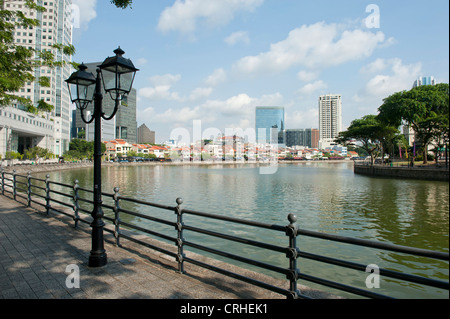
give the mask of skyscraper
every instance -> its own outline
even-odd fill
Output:
[[[137,143],[140,144],[155,144],[155,131],[151,131],[145,124],[142,124],[137,130]]]
[[[283,143],[283,135],[285,119],[285,112],[284,107],[256,107],[256,119],[255,123],[256,129],[256,143],[270,143],[274,144]]]
[[[334,143],[334,140],[342,129],[342,102],[341,95],[327,94],[329,95],[323,95],[319,97],[319,129],[320,133],[319,143],[319,147],[323,149],[329,146]]]
[[[11,128],[9,133],[13,139],[18,141],[13,148],[19,151],[39,145],[47,148],[57,155],[61,155],[69,148],[70,136],[71,103],[67,86],[64,80],[70,76],[73,67],[67,63],[63,66],[54,68],[42,67],[34,69],[36,79],[43,77],[48,77],[50,81],[50,87],[42,87],[39,81],[29,82],[22,88],[13,94],[29,99],[36,105],[41,99],[54,107],[54,111],[43,116],[52,123],[53,134],[46,133],[44,137],[22,132],[27,129],[26,125],[17,130]],[[26,0],[4,0],[3,9],[14,11],[21,11],[27,18],[36,19],[40,22],[38,26],[26,29],[22,26],[17,26],[14,35],[15,44],[40,51],[49,51],[53,53],[57,62],[70,62],[72,58],[52,46],[59,43],[65,46],[72,44],[72,0],[55,0],[46,2],[38,0],[37,4],[45,8],[46,12],[40,12],[28,9],[25,5]],[[23,110],[23,106],[17,103],[10,106],[19,110]],[[43,139],[47,140],[45,143],[39,142]],[[20,142],[27,140],[29,142]],[[7,147],[12,150],[11,146]]]

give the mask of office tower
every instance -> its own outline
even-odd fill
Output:
[[[287,147],[300,146],[311,148],[317,148],[319,139],[318,130],[316,129],[289,129],[285,131],[285,143]]]
[[[136,114],[137,108],[136,95],[136,89],[133,88],[129,95],[124,97],[120,103],[119,109],[114,119],[108,121],[102,120],[102,141],[110,141],[116,139],[122,139],[131,144],[137,143],[137,125]],[[78,109],[74,121],[76,128],[76,134],[82,130],[86,130],[86,139],[91,142],[94,138],[94,128],[93,124],[87,125],[81,120],[81,113]],[[102,85],[103,103],[103,112],[108,116],[112,114],[115,106],[115,101],[111,99],[110,95],[105,92]],[[94,63],[87,63],[87,72],[92,72],[95,76],[97,67],[103,63],[101,62]],[[94,103],[90,103],[84,112],[86,118],[89,119],[87,115],[89,111],[93,115]]]
[[[46,12],[37,12],[26,7],[24,0],[4,0],[3,9],[14,11],[20,11],[28,18],[36,19],[41,22],[38,26],[26,29],[22,26],[18,26],[14,35],[15,44],[40,51],[51,51],[55,56],[57,62],[66,62],[66,66],[52,68],[44,67],[34,69],[36,79],[43,77],[49,77],[51,87],[42,87],[38,81],[26,83],[24,87],[14,94],[18,96],[28,98],[36,105],[41,99],[54,107],[54,112],[38,116],[52,122],[43,124],[53,131],[37,132],[33,127],[36,120],[27,119],[30,113],[24,112],[24,107],[18,103],[14,103],[10,108],[16,108],[11,112],[29,121],[22,121],[20,128],[9,127],[9,135],[12,141],[6,146],[9,150],[21,152],[31,147],[38,146],[46,148],[57,155],[61,155],[69,148],[70,134],[71,103],[67,86],[64,80],[70,76],[73,67],[67,62],[71,62],[71,57],[52,47],[56,44],[70,45],[72,41],[72,0],[55,0],[46,2],[38,0],[37,4],[46,8]],[[19,115],[20,111],[25,113]]]
[[[285,114],[284,107],[256,107],[256,143],[263,143],[280,144],[284,143],[283,139],[283,135],[285,119]]]
[[[140,144],[155,144],[156,139],[155,132],[150,130],[145,124],[142,124],[137,130],[137,143]]]
[[[434,77],[433,76],[430,76],[426,77],[420,77],[414,82],[413,87],[414,88],[419,87],[417,86],[428,85],[436,85],[436,81]]]
[[[334,144],[334,140],[342,129],[342,102],[341,95],[327,94],[329,95],[323,95],[319,97],[319,135],[320,133],[319,142],[319,147],[323,149],[330,146],[330,145]]]

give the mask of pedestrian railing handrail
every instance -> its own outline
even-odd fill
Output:
[[[393,298],[376,292],[302,273],[297,267],[297,259],[302,258],[364,272],[367,272],[367,265],[306,252],[297,245],[297,237],[301,236],[417,256],[425,257],[448,262],[450,254],[428,250],[363,239],[353,238],[301,229],[296,225],[297,218],[293,213],[288,216],[289,224],[284,226],[265,223],[186,209],[182,207],[183,201],[180,197],[176,201],[176,206],[164,205],[126,197],[119,194],[119,188],[114,188],[114,194],[102,193],[105,201],[102,205],[103,210],[111,212],[103,217],[110,224],[103,229],[114,236],[116,245],[122,247],[121,239],[125,239],[175,258],[180,273],[185,273],[185,264],[189,263],[269,290],[283,295],[289,298],[309,298],[309,296],[298,289],[298,280],[306,281],[360,296],[371,298]],[[33,178],[29,172],[27,176],[1,171],[1,195],[10,194],[15,201],[19,197],[27,201],[28,206],[35,204],[44,207],[47,213],[56,212],[71,217],[78,228],[79,221],[88,224],[92,221],[89,216],[92,210],[93,201],[80,193],[92,196],[93,191],[79,186],[78,181],[71,185],[50,181],[49,176],[44,179]],[[231,271],[201,260],[194,254],[187,254],[189,248],[233,260],[284,275],[290,288],[282,287]],[[284,255],[288,267],[283,267],[226,251],[208,246],[208,239],[200,243],[187,236],[186,232],[198,234],[219,240],[223,240]],[[210,227],[200,227],[190,222],[191,217],[209,221],[206,225],[213,225],[213,221],[218,221],[273,231],[286,236],[286,246],[281,246],[225,233],[223,228],[215,230]],[[386,269],[379,269],[379,275],[404,281],[449,291],[449,282]],[[132,235],[133,231],[171,243],[172,251],[165,245],[158,245],[159,241],[148,242]],[[174,212],[175,214],[159,216],[142,213],[147,208]],[[124,208],[122,207],[139,204],[140,210]],[[127,215],[147,223],[128,221]],[[161,225],[157,227],[146,227],[148,223]],[[74,213],[70,213],[61,207],[70,208]],[[166,227],[169,233],[161,228]]]

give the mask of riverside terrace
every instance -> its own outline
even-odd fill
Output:
[[[297,258],[304,258],[351,269],[360,272],[367,272],[367,266],[350,261],[321,256],[301,250],[296,241],[297,237],[302,236],[352,245],[369,247],[376,250],[385,250],[398,253],[425,257],[443,261],[448,264],[449,254],[414,248],[320,233],[299,229],[296,225],[296,215],[288,215],[289,225],[274,225],[189,210],[182,207],[182,199],[177,199],[176,206],[161,205],[120,196],[119,189],[115,188],[115,194],[104,194],[103,210],[112,212],[103,218],[108,222],[105,231],[111,235],[116,246],[126,248],[130,245],[139,245],[139,250],[146,249],[170,259],[178,269],[178,273],[190,275],[191,267],[198,267],[230,277],[266,290],[281,297],[296,298],[310,298],[324,295],[297,284],[297,280],[323,285],[323,292],[333,288],[353,295],[371,298],[391,298],[373,290],[350,286],[343,283],[328,280],[300,272],[297,266]],[[84,224],[90,224],[90,208],[92,202],[81,194],[90,195],[92,191],[81,188],[78,184],[66,185],[50,181],[48,176],[45,180],[34,178],[29,174],[23,175],[1,171],[1,187],[2,195],[20,201],[30,207],[38,207],[48,215],[61,214],[72,219],[78,229]],[[286,268],[234,254],[241,249],[231,252],[222,251],[203,244],[211,242],[211,238],[237,243],[247,247],[268,250],[267,254],[279,255],[286,259]],[[448,294],[449,282],[383,269],[372,269],[368,272],[398,280],[402,283],[409,282],[441,289]],[[281,246],[266,242],[258,242],[251,239],[231,235],[234,225],[246,225],[256,230],[261,229],[285,235],[285,245]],[[239,268],[192,252],[191,248],[282,274],[287,280],[278,280]],[[224,223],[219,229],[201,229],[192,221],[191,216],[209,221],[209,225]],[[143,207],[149,207],[163,213],[159,215],[140,214]],[[148,228],[141,223],[134,223],[135,219],[146,220],[161,226]],[[201,234],[205,236],[201,243],[195,241],[185,232]],[[135,210],[124,209],[127,203],[133,203]],[[162,231],[162,226],[167,226],[167,232]]]

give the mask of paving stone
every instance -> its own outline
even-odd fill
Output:
[[[177,272],[177,268],[173,258],[162,257],[156,252],[151,253],[148,249],[128,241],[130,249],[121,248],[114,245],[114,238],[109,234],[110,238],[104,243],[108,256],[108,264],[101,268],[88,268],[87,261],[91,245],[91,228],[81,222],[78,229],[73,228],[73,219],[51,213],[48,218],[44,213],[28,207],[0,194],[0,298],[7,299],[172,299],[193,299],[278,298],[285,299],[280,295],[258,293],[247,288],[252,293],[248,295],[230,292],[210,283],[223,281],[220,276],[213,280],[214,275],[210,271],[202,282],[202,272],[196,272],[194,276],[184,275]],[[77,265],[80,271],[80,289],[68,288],[65,283],[69,275],[66,271],[67,265]],[[189,272],[195,272],[192,267]]]

